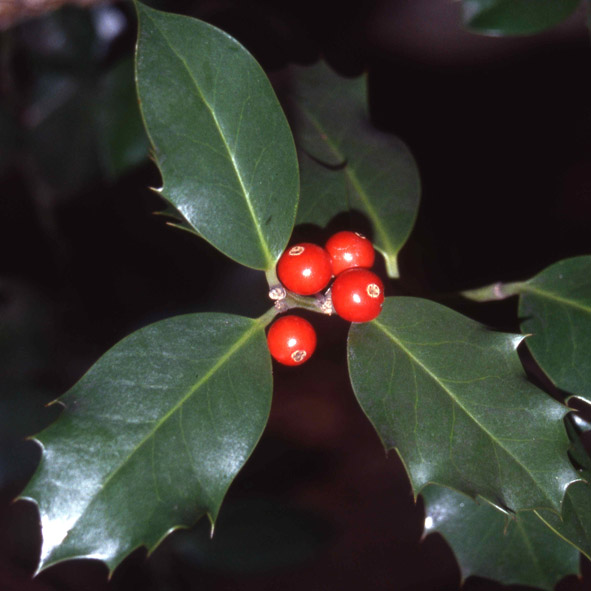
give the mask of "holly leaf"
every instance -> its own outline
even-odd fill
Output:
[[[535,511],[538,517],[558,536],[570,544],[591,560],[591,486],[586,482],[580,481],[569,486],[564,500],[562,516],[546,510],[539,510]],[[583,476],[588,477],[591,473],[584,473]]]
[[[552,591],[557,582],[569,574],[579,574],[579,554],[577,550],[555,535],[531,512],[521,512],[509,520],[500,512],[485,502],[478,503],[457,492],[443,487],[429,486],[422,493],[426,509],[425,533],[439,532],[447,540],[457,559],[463,580],[472,575],[489,578],[508,585],[515,584],[526,585]]]
[[[557,25],[567,18],[580,5],[580,0],[462,0],[462,17],[464,25],[473,32],[477,33],[502,36],[509,35],[523,35],[534,34]]]
[[[580,469],[580,475],[586,480],[569,485],[564,501],[562,515],[559,516],[552,512],[540,510],[535,511],[539,518],[559,536],[583,553],[587,558],[591,559],[591,485],[591,460],[578,433],[588,431],[588,424],[575,413],[571,413],[568,418],[573,420],[566,423],[571,444],[570,455],[573,461]]]
[[[388,274],[392,277],[398,277],[397,256],[409,235],[416,219],[420,196],[420,180],[415,162],[407,147],[399,138],[376,129],[370,122],[367,109],[366,78],[346,79],[339,76],[321,61],[313,67],[291,67],[288,74],[290,89],[288,108],[297,143],[302,152],[300,160],[307,182],[303,182],[297,223],[311,223],[324,225],[341,212],[354,210],[366,215],[374,230],[373,241],[376,248],[385,258]],[[328,182],[330,190],[319,194],[316,188]],[[309,162],[310,158],[315,161],[316,166]]]
[[[325,227],[331,219],[340,212],[347,210],[346,196],[347,192],[347,182],[344,174],[340,174],[320,163],[304,152],[299,150],[300,184],[301,197],[296,220],[296,224],[313,223]]]
[[[519,316],[523,319],[521,325],[522,331],[531,335],[526,341],[528,347],[536,361],[556,386],[591,403],[591,256],[582,256],[563,260],[550,266],[528,281],[508,286],[513,293],[519,293]]]
[[[488,301],[519,295],[519,312],[522,331],[530,335],[525,342],[536,361],[556,386],[582,399],[591,404],[591,256],[586,255],[562,260],[548,267],[528,281],[509,283],[499,283],[462,293],[467,297],[477,301]]]
[[[58,400],[65,408],[57,421],[35,438],[43,449],[41,463],[21,497],[35,502],[39,508],[43,538],[39,570],[69,558],[95,558],[106,562],[111,572],[130,551],[144,544],[151,552],[166,535],[178,527],[189,527],[205,514],[214,523],[227,489],[260,438],[269,413],[272,387],[271,366],[265,338],[263,317],[257,320],[224,314],[193,314],[164,320],[135,332],[110,349],[71,390]]]
[[[299,188],[297,158],[290,129],[269,81],[256,61],[237,41],[217,28],[195,19],[161,12],[136,3],[139,17],[139,33],[136,57],[136,76],[143,117],[164,182],[160,193],[176,207],[196,232],[225,254],[243,265],[266,270],[273,268],[289,240],[295,219]]]
[[[415,495],[428,483],[436,483],[453,488],[474,498],[479,495],[499,507],[512,511],[545,507],[559,513],[566,486],[580,478],[567,459],[568,441],[562,419],[568,410],[527,381],[516,351],[523,337],[490,331],[478,323],[436,303],[416,298],[387,298],[380,316],[370,323],[351,325],[348,341],[349,370],[354,391],[363,409],[373,424],[386,449],[396,449],[408,471]]]

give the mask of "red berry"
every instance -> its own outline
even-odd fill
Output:
[[[332,302],[337,314],[346,320],[353,322],[368,322],[377,317],[381,311],[384,299],[384,289],[382,281],[375,273],[363,268],[353,268],[342,272],[334,281],[331,290]]]
[[[327,286],[332,276],[332,265],[328,254],[322,247],[309,243],[300,243],[289,248],[280,258],[277,267],[277,274],[282,284],[289,290],[297,294],[304,295],[316,294]]]
[[[287,315],[279,318],[272,324],[268,332],[267,339],[269,350],[273,358],[284,365],[293,366],[300,365],[310,358],[315,350],[317,340],[315,331],[312,325],[306,320],[298,316],[292,315]]]
[[[369,268],[374,264],[375,256],[375,252],[372,243],[362,235],[354,232],[346,231],[342,231],[333,235],[326,243],[325,248],[331,258],[333,273],[336,277],[343,271],[347,269],[356,267]]]

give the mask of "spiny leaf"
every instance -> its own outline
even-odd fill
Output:
[[[556,386],[591,403],[591,256],[586,255],[563,260],[548,267],[528,281],[509,283],[499,283],[462,293],[466,297],[478,301],[489,301],[519,295],[519,313],[523,332],[530,335],[525,342],[540,366]]]
[[[39,570],[66,559],[81,557],[101,559],[113,570],[134,548],[145,544],[150,551],[174,528],[191,525],[205,513],[214,522],[227,489],[257,443],[268,417],[272,386],[270,359],[265,341],[263,317],[257,320],[222,314],[194,314],[167,319],[137,331],[110,349],[60,401],[65,408],[58,421],[35,437],[44,450],[39,469],[21,496],[38,504],[43,532],[42,553]]]
[[[550,266],[528,281],[516,284],[512,289],[520,294],[519,305],[522,331],[531,335],[526,341],[528,347],[542,369],[558,387],[591,403],[591,256],[582,256],[563,260]]]
[[[367,110],[366,78],[345,79],[337,75],[325,64],[321,62],[312,67],[292,67],[289,71],[290,92],[288,106],[296,141],[301,151],[300,160],[306,179],[302,184],[301,202],[297,222],[325,225],[337,214],[348,211],[358,211],[367,216],[374,230],[373,242],[385,258],[389,276],[398,277],[397,255],[408,237],[416,219],[420,194],[420,181],[416,165],[408,149],[399,138],[379,131],[371,125]],[[319,194],[317,189],[328,182],[330,190]]]
[[[538,517],[558,536],[591,559],[591,486],[586,482],[579,481],[568,487],[565,497],[561,516],[546,510],[539,510],[535,511]],[[591,474],[582,474],[587,477]]]
[[[571,443],[570,455],[576,466],[580,467],[580,473],[586,482],[577,482],[568,487],[563,504],[563,509],[561,517],[549,511],[538,510],[536,513],[540,519],[558,535],[571,544],[591,560],[591,484],[591,460],[579,436],[579,431],[589,430],[586,422],[576,420],[577,415],[574,413],[568,416],[573,422],[567,420],[567,429]]]
[[[440,532],[450,545],[458,561],[463,580],[472,575],[489,578],[505,584],[515,584],[526,585],[552,591],[556,583],[568,574],[579,574],[579,552],[554,534],[531,512],[520,512],[512,519],[508,519],[500,512],[485,502],[479,504],[455,491],[440,486],[429,486],[422,492],[426,510],[425,533]]]
[[[266,270],[273,267],[288,242],[294,223],[298,197],[298,179],[297,158],[289,126],[267,78],[253,57],[233,38],[216,28],[193,18],[159,12],[136,2],[140,26],[136,60],[137,82],[143,116],[164,181],[161,194],[176,207],[198,234],[230,257],[247,266]]]
[[[560,512],[562,500],[568,484],[580,478],[567,459],[568,441],[562,420],[568,409],[550,398],[527,381],[515,349],[523,337],[494,332],[471,320],[436,303],[414,298],[397,297],[386,299],[381,315],[371,323],[351,325],[348,343],[349,369],[355,394],[387,449],[396,449],[406,466],[416,495],[429,482],[448,486],[474,497],[480,495],[499,507],[514,511],[544,507]]]

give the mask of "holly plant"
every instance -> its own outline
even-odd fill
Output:
[[[404,464],[414,496],[424,495],[426,533],[441,532],[457,556],[463,579],[471,574],[550,590],[565,575],[578,572],[580,553],[591,558],[591,462],[580,440],[587,423],[574,419],[567,402],[572,395],[591,405],[591,256],[558,261],[528,280],[486,287],[464,294],[479,301],[518,296],[523,335],[495,331],[434,301],[395,294],[400,283],[398,257],[418,215],[420,180],[414,159],[400,139],[377,130],[369,122],[365,78],[343,79],[324,64],[290,67],[284,74],[289,83],[280,103],[267,76],[247,50],[225,32],[196,19],[157,11],[137,3],[139,26],[135,71],[142,116],[163,181],[158,191],[169,224],[206,241],[239,264],[265,273],[269,290],[268,311],[257,319],[224,313],[195,313],[169,318],[144,327],[115,345],[56,403],[64,407],[56,421],[34,437],[42,450],[40,465],[21,496],[36,503],[43,532],[38,571],[72,558],[94,558],[105,562],[111,572],[136,548],[144,545],[151,553],[172,530],[191,526],[202,517],[210,521],[212,533],[226,493],[260,439],[268,419],[273,389],[273,363],[285,363],[295,372],[312,357],[317,346],[313,314],[299,315],[301,309],[350,321],[347,343],[348,370],[355,397],[387,451],[395,450]],[[345,211],[367,221],[367,237],[353,226],[320,244],[293,242],[293,226],[310,223],[323,228]],[[517,350],[527,348],[543,372],[567,397],[560,403],[527,379]],[[474,19],[491,3],[465,2]]]

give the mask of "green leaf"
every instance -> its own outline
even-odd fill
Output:
[[[519,316],[523,319],[521,325],[522,331],[531,335],[526,340],[526,344],[537,362],[554,383],[558,387],[591,403],[591,256],[582,256],[561,261],[549,267],[530,280],[513,286],[514,291],[520,294],[519,307]]]
[[[478,323],[436,303],[415,298],[387,298],[380,316],[369,324],[352,324],[348,342],[349,369],[355,394],[387,449],[396,449],[406,466],[416,495],[428,482],[445,485],[474,497],[480,495],[499,507],[513,511],[544,507],[560,512],[561,503],[568,484],[580,478],[567,459],[568,441],[562,420],[568,409],[555,401],[527,381],[515,349],[523,337],[490,331]]]
[[[297,222],[326,225],[331,218],[344,211],[355,210],[367,216],[374,230],[373,241],[377,249],[385,257],[388,274],[392,277],[398,277],[397,256],[409,235],[416,219],[420,195],[420,180],[415,162],[405,144],[395,136],[381,132],[372,126],[368,116],[366,78],[346,79],[339,76],[325,64],[321,62],[312,67],[292,67],[289,71],[290,95],[289,105],[296,142],[303,152],[299,159],[305,173]],[[327,183],[330,190],[319,192],[318,188]],[[306,158],[315,160],[314,167]]]
[[[581,481],[573,484],[567,489],[563,505],[563,511],[561,516],[546,510],[540,510],[534,511],[537,515],[555,534],[569,543],[578,551],[582,552],[587,558],[591,559],[591,486],[586,482]],[[585,478],[591,474],[584,474]]]
[[[452,548],[460,567],[463,580],[472,575],[493,579],[505,584],[515,584],[526,585],[552,591],[556,583],[568,574],[579,574],[579,552],[556,536],[531,512],[520,512],[512,519],[507,520],[499,511],[484,502],[479,504],[461,494],[443,487],[429,486],[422,492],[425,502],[426,513],[425,528],[426,533],[440,532]]]
[[[114,178],[147,159],[149,151],[149,143],[143,125],[138,106],[134,82],[134,61],[130,58],[122,60],[106,73],[99,82],[99,88],[95,99],[96,105],[93,112],[96,119],[100,159],[107,174]]]
[[[585,448],[585,446],[581,438],[581,434],[589,431],[589,423],[583,419],[575,412],[568,414],[566,422],[567,433],[571,442],[571,446],[569,450],[569,454],[573,463],[579,469],[591,474],[591,458]],[[586,476],[584,480],[591,481],[591,478]]]
[[[580,4],[580,0],[462,0],[463,23],[466,27],[477,33],[502,36],[507,35],[523,35],[534,34],[557,25],[567,18]]]
[[[568,487],[563,504],[563,509],[561,517],[549,511],[538,510],[536,513],[540,519],[558,535],[571,544],[581,552],[591,559],[591,485],[591,460],[578,433],[589,430],[586,422],[579,421],[576,413],[570,413],[569,417],[573,422],[567,421],[567,429],[571,443],[570,455],[576,466],[581,469],[581,476],[586,480],[572,484]]]
[[[167,319],[139,330],[108,351],[60,401],[66,407],[57,422],[36,437],[43,449],[41,464],[22,496],[37,503],[44,533],[39,570],[69,558],[83,557],[103,560],[111,571],[135,548],[145,544],[151,552],[173,528],[189,526],[206,513],[213,524],[228,487],[249,456],[264,429],[269,411],[272,387],[271,366],[264,333],[265,317],[257,320],[223,314],[194,314]]]
[[[344,174],[338,173],[315,160],[306,153],[300,150],[299,157],[301,195],[296,222],[298,224],[312,223],[325,227],[331,219],[340,212],[347,210],[347,182]]]
[[[228,256],[249,267],[267,270],[273,268],[289,240],[295,219],[299,187],[297,157],[290,129],[269,81],[256,61],[238,42],[217,28],[192,18],[159,12],[136,2],[139,16],[139,36],[136,58],[137,80],[142,112],[164,183],[161,194],[175,206],[199,234]]]

